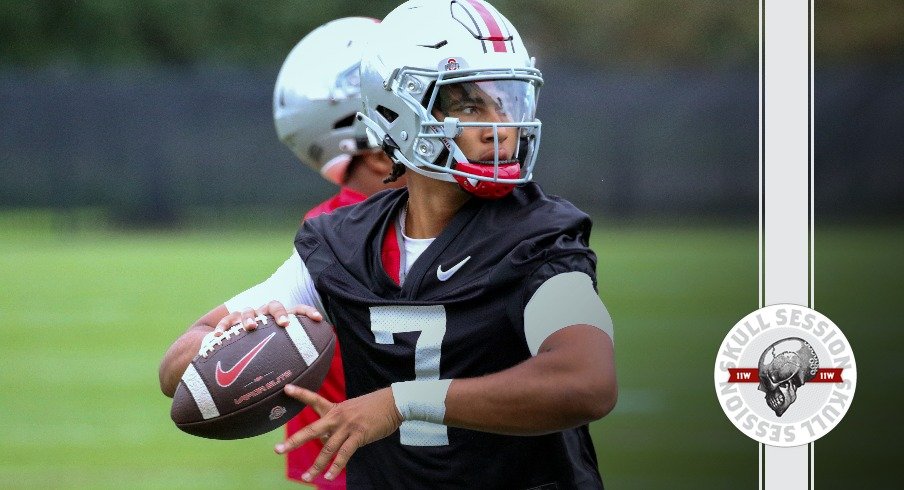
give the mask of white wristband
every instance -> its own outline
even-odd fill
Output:
[[[403,421],[416,420],[424,421],[438,424],[442,424],[445,416],[445,400],[447,392],[452,381],[451,379],[438,380],[410,381],[392,383],[391,387],[396,406],[402,417]]]

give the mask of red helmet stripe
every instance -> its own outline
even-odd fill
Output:
[[[477,12],[486,24],[490,36],[486,40],[492,41],[493,47],[495,52],[507,52],[505,37],[496,19],[483,3],[478,0],[466,0]]]

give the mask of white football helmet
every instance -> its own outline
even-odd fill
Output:
[[[378,32],[364,52],[361,64],[361,87],[364,111],[359,117],[394,160],[419,173],[440,180],[456,182],[465,190],[481,197],[495,198],[507,194],[515,185],[530,181],[539,146],[541,123],[535,117],[538,90],[543,81],[515,28],[492,6],[481,0],[411,0],[391,11],[378,27]],[[494,153],[490,157],[472,156],[481,160],[469,160],[453,140],[469,127],[492,128]],[[462,100],[475,100],[495,108],[496,116],[468,117],[477,110],[447,111],[444,98],[460,105]],[[500,157],[499,128],[517,128],[518,145],[514,154]]]
[[[359,68],[362,51],[380,23],[377,19],[354,17],[331,21],[310,32],[292,50],[281,67],[276,83],[273,98],[273,117],[279,139],[290,148],[301,161],[330,181],[341,185],[346,175],[346,169],[353,156],[380,146],[378,141],[368,142],[366,132],[354,116],[361,108]]]

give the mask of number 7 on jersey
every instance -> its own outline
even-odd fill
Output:
[[[416,343],[414,360],[415,368],[415,380],[438,380],[440,373],[440,362],[442,341],[446,331],[446,313],[443,305],[431,306],[400,306],[382,306],[370,308],[371,327],[377,343],[387,345],[394,344],[393,334],[407,332],[421,332]],[[404,421],[400,428],[401,444],[411,446],[439,446],[448,445],[447,426],[421,421]]]

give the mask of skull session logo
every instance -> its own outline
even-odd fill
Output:
[[[731,329],[721,345],[715,364],[714,381],[720,404],[731,422],[746,435],[764,444],[786,447],[808,444],[828,433],[847,412],[854,394],[856,382],[856,366],[852,350],[840,329],[820,312],[799,305],[781,304],[762,308],[745,317]]]

